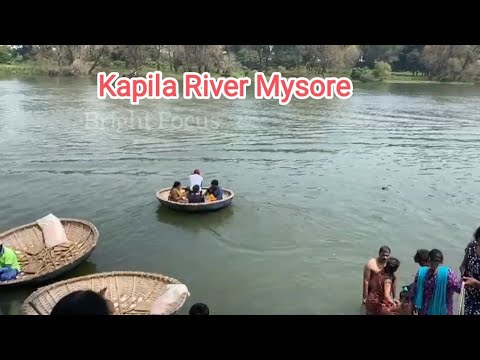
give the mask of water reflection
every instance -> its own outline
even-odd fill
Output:
[[[159,205],[156,213],[158,221],[161,223],[171,225],[193,233],[198,233],[202,230],[207,229],[214,232],[217,226],[222,226],[234,215],[234,206],[233,204],[228,207],[211,212],[191,213],[186,213],[172,210],[160,205]]]
[[[97,272],[97,264],[91,260],[87,260],[82,263],[77,267],[60,278],[59,278],[54,281],[59,281],[64,280],[75,277],[83,276],[93,274]]]

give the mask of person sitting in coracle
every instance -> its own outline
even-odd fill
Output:
[[[222,200],[223,198],[223,191],[221,187],[219,185],[218,180],[212,180],[210,188],[207,189],[205,195],[209,197],[207,198],[211,201]]]
[[[187,196],[189,204],[190,203],[201,203],[205,202],[204,196],[200,190],[200,188],[198,185],[194,185],[192,189],[188,194]]]
[[[51,316],[60,315],[64,316],[67,315],[112,315],[114,312],[114,308],[113,303],[105,298],[103,290],[99,293],[91,290],[78,290],[67,295],[60,299],[53,308],[50,314]]]
[[[19,263],[18,258],[14,250],[0,243],[0,281],[7,281],[16,279],[21,272],[21,268]]]
[[[195,169],[191,175],[189,177],[189,190],[194,189],[192,188],[196,185],[198,185],[201,190],[202,188],[203,182],[203,178],[200,173],[200,170],[196,169]]]
[[[168,199],[169,201],[180,202],[185,202],[185,196],[182,191],[181,187],[181,183],[179,181],[175,181],[170,191]]]

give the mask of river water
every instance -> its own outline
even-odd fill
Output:
[[[187,313],[191,303],[207,302],[213,314],[358,314],[360,310],[363,264],[385,244],[402,263],[398,275],[402,284],[411,281],[416,268],[412,258],[416,248],[439,248],[444,252],[446,264],[458,269],[462,252],[480,221],[478,190],[480,186],[480,88],[466,85],[402,84],[356,85],[350,100],[294,100],[287,106],[280,106],[276,100],[255,100],[252,92],[243,100],[145,100],[134,108],[126,101],[97,99],[94,79],[34,78],[0,80],[0,227],[2,231],[53,213],[59,217],[84,218],[94,223],[100,231],[99,245],[89,259],[66,277],[105,271],[132,270],[159,272],[177,278],[189,287],[191,295],[181,313]],[[236,194],[231,207],[215,213],[191,216],[160,208],[154,191],[171,185],[175,179],[186,183],[189,172],[198,167],[208,182],[214,178]],[[24,299],[34,288],[25,288],[1,293],[0,312],[17,315]]]

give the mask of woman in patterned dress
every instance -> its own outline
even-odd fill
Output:
[[[443,265],[443,254],[439,249],[434,249],[429,252],[429,266],[424,266],[419,269],[416,275],[412,291],[412,301],[415,308],[419,315],[453,315],[453,293],[461,293],[462,282],[455,272]]]
[[[467,246],[465,250],[465,255],[460,270],[464,277],[465,285],[465,292],[464,315],[480,315],[480,241],[480,226],[474,234],[474,238]]]

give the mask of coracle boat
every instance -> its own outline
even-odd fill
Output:
[[[160,190],[155,194],[162,206],[178,211],[189,212],[204,212],[215,211],[224,208],[228,207],[231,203],[234,197],[234,192],[227,189],[223,189],[223,199],[221,200],[214,201],[202,203],[184,203],[176,202],[168,200],[169,195],[171,188],[165,188]],[[203,188],[203,191],[207,190],[207,188]]]
[[[71,270],[87,259],[95,248],[99,237],[98,229],[91,223],[82,219],[60,218],[61,224],[63,225],[68,242],[54,247],[46,247],[42,230],[37,222],[26,224],[6,231],[0,234],[0,243],[15,250],[22,270],[22,275],[13,280],[0,282],[0,288],[15,285],[27,285],[38,284],[62,275]]]
[[[23,315],[49,315],[57,302],[62,298],[70,293],[80,290],[92,290],[98,292],[107,289],[104,295],[113,305],[115,315],[149,315],[152,304],[168,290],[173,285],[184,285],[176,279],[160,274],[130,271],[111,272],[99,273],[65,280],[43,287],[32,293],[23,303],[22,310]],[[174,314],[183,306],[189,294],[185,292],[173,302],[164,315]]]

